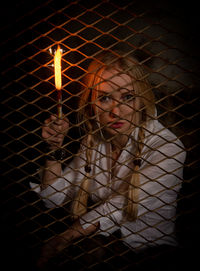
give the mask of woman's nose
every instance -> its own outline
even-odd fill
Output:
[[[114,117],[119,117],[120,113],[120,109],[119,104],[117,101],[113,101],[112,107],[110,111],[110,112],[113,118]]]

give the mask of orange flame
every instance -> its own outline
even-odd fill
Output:
[[[58,45],[54,58],[54,63],[55,79],[55,85],[57,90],[61,90],[62,86],[61,70],[61,61],[62,55],[61,50],[59,45]]]

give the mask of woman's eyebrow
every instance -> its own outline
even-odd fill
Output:
[[[134,94],[135,92],[135,91],[131,89],[132,90],[126,89],[122,89],[120,90],[124,92],[121,92],[121,94],[125,94],[129,93]]]
[[[110,93],[111,92],[101,91],[103,90],[98,90],[98,94],[103,95],[101,94],[105,95],[109,95]]]
[[[133,94],[134,96],[134,93],[135,95],[134,90],[122,89],[121,89],[120,93],[121,91],[121,95]],[[107,95],[107,96],[112,94],[112,92],[107,92],[102,90],[98,90],[98,96],[103,95]],[[113,90],[114,93],[116,90]]]

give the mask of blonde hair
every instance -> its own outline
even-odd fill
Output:
[[[140,176],[139,171],[144,138],[145,137],[144,130],[145,123],[155,115],[155,109],[154,96],[150,85],[147,78],[147,74],[144,68],[134,56],[123,56],[123,52],[115,51],[116,52],[106,51],[95,58],[89,66],[84,82],[84,89],[80,98],[79,107],[79,122],[82,118],[82,123],[86,132],[88,149],[86,153],[87,159],[87,164],[85,168],[86,173],[83,179],[79,190],[72,206],[72,212],[75,219],[87,212],[87,205],[89,194],[88,192],[91,167],[92,148],[94,141],[94,136],[93,138],[95,123],[95,115],[93,111],[92,102],[96,99],[97,91],[94,91],[102,80],[101,76],[103,71],[115,68],[121,71],[121,73],[129,75],[133,80],[133,89],[140,98],[143,104],[142,113],[142,123],[139,124],[139,129],[137,146],[137,150],[133,161],[134,165],[133,173],[126,187],[128,186],[126,198],[127,198],[127,202],[125,206],[125,213],[128,220],[135,220],[137,216],[137,209],[139,196]]]

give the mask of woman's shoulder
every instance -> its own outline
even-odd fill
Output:
[[[155,146],[161,146],[164,144],[174,144],[182,148],[184,148],[184,146],[180,139],[170,130],[167,128],[157,120],[154,120],[146,126],[145,131],[145,138],[147,143],[152,144]]]
[[[159,121],[156,120],[151,122],[151,124],[146,127],[146,135],[144,145],[144,152],[146,148],[146,150],[149,154],[149,156],[151,152],[158,152],[162,153],[166,155],[166,157],[172,155],[181,154],[181,156],[185,157],[185,148],[183,144],[179,138],[171,131],[167,128],[162,125]]]

